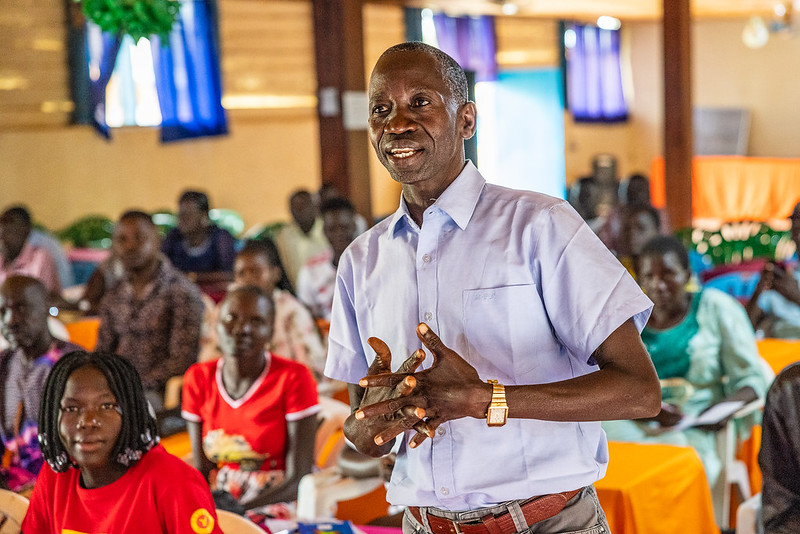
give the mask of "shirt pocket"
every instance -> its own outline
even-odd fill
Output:
[[[462,296],[464,333],[468,346],[469,360],[482,376],[500,379],[506,383],[531,383],[526,379],[532,379],[541,361],[536,357],[535,342],[541,344],[546,339],[553,339],[548,334],[550,327],[535,284],[525,284],[499,287],[464,290]]]

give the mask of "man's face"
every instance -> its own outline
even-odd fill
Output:
[[[178,228],[182,235],[197,232],[204,228],[208,214],[200,209],[197,204],[191,201],[179,202],[178,219]]]
[[[325,213],[323,217],[323,230],[326,237],[334,250],[334,255],[338,258],[352,241],[355,236],[356,225],[353,213],[345,209],[337,209]]]
[[[146,268],[157,258],[159,251],[159,238],[155,227],[148,224],[144,221],[130,217],[119,222],[115,229],[112,240],[112,246],[114,253],[119,259],[127,272],[135,272]]]
[[[0,254],[5,258],[15,258],[22,249],[28,236],[29,230],[22,222],[11,216],[4,216],[0,218]]]
[[[441,66],[434,57],[422,52],[405,51],[393,53],[382,58],[375,67],[370,80],[369,93],[369,120],[370,140],[379,160],[387,169],[394,180],[402,184],[416,184],[431,180],[431,184],[446,184],[459,174],[464,164],[463,140],[472,136],[475,128],[475,104],[467,103],[459,107],[441,73]]]
[[[659,235],[659,229],[652,219],[646,212],[640,211],[636,211],[627,217],[623,225],[622,234],[629,253],[634,256],[638,256],[645,244],[652,239]]]
[[[40,341],[49,334],[47,325],[48,309],[46,296],[34,286],[19,277],[10,277],[0,288],[0,331],[13,349],[23,348],[23,350],[38,346]]]
[[[290,211],[293,218],[297,224],[303,228],[310,228],[316,219],[317,211],[311,195],[307,193],[300,193],[293,196],[290,200]]]

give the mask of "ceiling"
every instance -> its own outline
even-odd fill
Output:
[[[595,18],[601,15],[610,15],[625,20],[637,20],[660,19],[662,11],[663,1],[678,1],[676,0],[408,0],[403,4],[413,7],[430,7],[453,14],[488,14],[501,15],[504,2],[516,4],[519,15],[534,16],[546,18]],[[720,18],[760,16],[773,16],[775,6],[780,4],[791,10],[793,2],[786,0],[691,0],[692,15],[697,18]],[[795,6],[800,11],[800,1],[794,0]]]

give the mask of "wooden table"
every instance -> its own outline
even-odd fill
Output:
[[[606,514],[612,534],[718,534],[719,530],[715,523],[710,490],[701,461],[692,448],[666,445],[609,442],[610,461],[606,476],[595,484],[600,502]]]

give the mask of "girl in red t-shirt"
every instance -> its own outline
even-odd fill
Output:
[[[39,413],[39,442],[46,461],[35,484],[27,514],[22,525],[22,532],[40,534],[70,532],[91,534],[104,533],[139,532],[173,534],[221,534],[212,497],[204,481],[194,469],[159,446],[155,420],[150,413],[138,373],[127,360],[117,355],[76,351],[63,356],[53,367],[46,382]]]
[[[299,479],[312,470],[314,439],[319,408],[316,387],[312,374],[304,365],[264,351],[272,337],[274,326],[274,302],[260,287],[246,286],[231,290],[221,305],[221,314],[217,332],[222,358],[193,365],[185,374],[182,399],[182,415],[187,421],[195,464],[211,483],[219,502],[232,497],[246,510],[257,509],[275,518],[287,514],[286,507],[278,504],[296,501]]]

